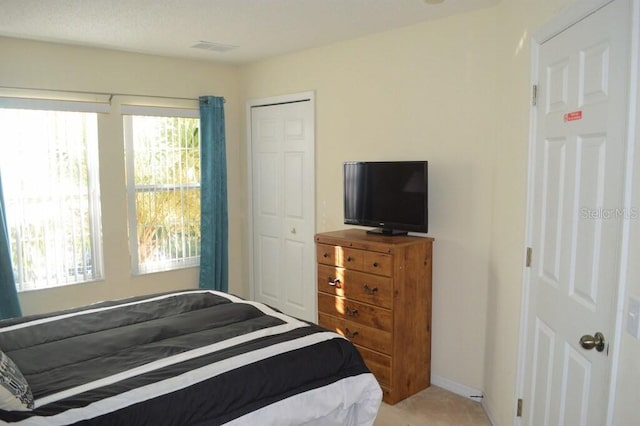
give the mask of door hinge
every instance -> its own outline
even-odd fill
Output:
[[[522,417],[523,400],[522,399],[518,399],[517,402],[517,414],[516,412],[517,417]]]
[[[531,247],[527,247],[526,250],[526,267],[531,267],[532,259],[532,249]]]
[[[538,87],[537,85],[533,85],[532,88],[532,106],[536,106],[537,104],[537,97]]]

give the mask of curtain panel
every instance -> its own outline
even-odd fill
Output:
[[[6,211],[3,194],[1,176],[0,177],[0,319],[18,317],[22,315],[18,299],[11,259],[11,254],[9,240],[9,231],[6,219]]]
[[[201,160],[201,250],[199,287],[228,292],[228,221],[226,152],[224,112],[224,98],[212,96],[200,96],[199,101],[200,108]]]

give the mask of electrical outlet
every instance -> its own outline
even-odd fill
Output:
[[[640,339],[640,299],[630,295],[628,304],[627,321],[627,325],[626,329],[634,338]]]

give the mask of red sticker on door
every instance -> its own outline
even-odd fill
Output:
[[[564,114],[564,121],[566,122],[580,120],[582,119],[582,111],[581,110],[577,111],[571,112]]]

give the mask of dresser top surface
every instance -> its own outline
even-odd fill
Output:
[[[413,245],[417,243],[433,242],[435,240],[430,237],[423,237],[403,235],[404,236],[393,236],[367,233],[366,230],[358,229],[345,229],[335,231],[320,233],[316,234],[315,238],[316,242],[332,244],[340,243],[340,241],[349,242],[354,242],[362,244],[369,244],[394,246]]]

